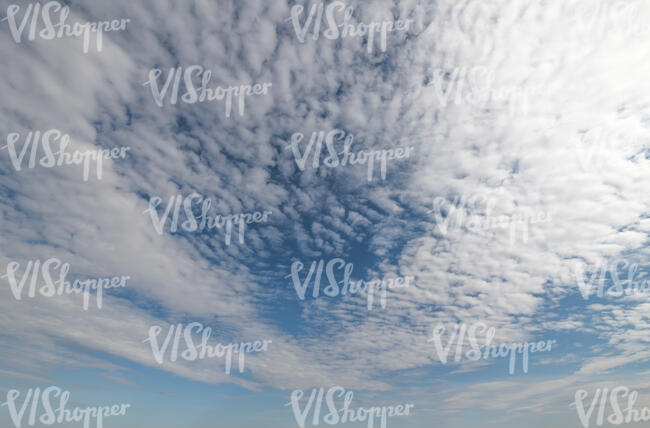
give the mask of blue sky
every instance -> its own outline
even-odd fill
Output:
[[[0,404],[10,391],[55,385],[71,392],[71,406],[131,404],[126,416],[106,418],[104,427],[298,427],[290,405],[291,391],[340,386],[354,392],[353,408],[414,403],[412,414],[388,419],[389,427],[513,427],[582,426],[573,404],[575,391],[623,385],[639,392],[638,407],[650,406],[647,294],[623,297],[581,296],[579,270],[590,273],[621,260],[639,267],[632,280],[643,281],[648,271],[650,92],[647,24],[650,6],[641,2],[571,0],[566,2],[475,0],[345,2],[353,9],[352,22],[414,21],[408,30],[389,32],[385,51],[377,44],[370,53],[364,37],[314,38],[313,27],[301,43],[290,20],[293,1],[69,1],[69,23],[129,18],[125,30],[104,33],[102,49],[85,52],[80,38],[42,39],[14,41],[7,19],[0,23],[0,126],[4,147],[11,133],[20,133],[19,149],[28,131],[56,129],[70,136],[72,150],[131,148],[125,157],[104,161],[102,177],[84,181],[81,165],[15,169],[8,148],[0,150]],[[150,326],[193,322],[212,327],[214,343],[272,340],[267,352],[246,355],[246,371],[226,374],[220,359],[157,363],[147,339]],[[527,373],[508,374],[507,358],[442,363],[429,339],[436,324],[470,326],[479,322],[496,329],[495,344],[556,339],[552,351],[531,354]],[[69,280],[129,275],[126,287],[105,290],[102,308],[83,309],[80,295],[14,299],[6,275],[8,264],[55,258],[70,264]],[[388,291],[386,308],[367,309],[365,294],[326,297],[299,299],[290,278],[292,262],[303,262],[302,280],[313,261],[337,259],[353,264],[352,280],[414,276],[413,286]],[[272,82],[267,94],[247,97],[242,115],[235,104],[228,118],[222,101],[156,105],[148,82],[151,69],[163,69],[159,87],[170,68],[194,65],[211,70],[210,87]],[[153,196],[162,198],[159,215],[171,196],[196,194],[212,201],[213,215],[272,211],[267,222],[247,224],[243,244],[233,226],[232,242],[226,246],[223,230],[157,234],[147,209]],[[367,165],[326,166],[312,167],[312,156],[301,171],[291,149],[292,134],[304,133],[303,150],[313,132],[338,130],[353,136],[352,151],[413,147],[411,156],[388,161],[386,178],[367,179]],[[551,213],[547,220],[530,224],[527,235],[504,228],[473,229],[464,222],[443,232],[439,221],[460,214],[476,219]],[[490,97],[478,103],[467,97],[477,82],[453,83],[458,76],[477,77]],[[493,94],[514,89],[529,94],[524,105]],[[0,426],[13,426],[7,406],[0,406]],[[435,197],[447,201],[435,216]],[[0,0],[0,18],[12,3]],[[473,202],[452,208],[454,199]],[[19,19],[29,2],[20,1]]]

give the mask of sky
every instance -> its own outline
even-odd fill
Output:
[[[130,403],[125,415],[104,418],[104,427],[299,427],[291,395],[302,390],[301,410],[314,389],[340,387],[355,394],[350,408],[413,404],[410,414],[387,418],[389,427],[581,427],[576,391],[586,390],[585,411],[597,391],[625,387],[638,392],[635,408],[650,407],[649,290],[628,295],[588,292],[584,284],[601,272],[604,286],[647,282],[650,226],[650,96],[649,3],[636,0],[501,1],[487,0],[299,2],[248,0],[73,1],[48,4],[53,23],[67,5],[67,24],[124,20],[122,28],[89,37],[42,37],[43,17],[24,18],[30,1],[0,3],[0,95],[0,427],[15,427],[7,394],[17,389],[20,407],[27,391],[55,386],[70,392],[69,408]],[[242,372],[235,356],[228,374],[222,358],[170,359],[168,349],[160,365],[153,350],[176,324],[210,327],[212,345],[268,340],[266,351],[246,353]],[[52,277],[67,263],[67,281],[128,276],[121,287],[104,289],[100,308],[94,291],[85,310],[82,293],[26,296],[30,281],[26,268],[51,259]],[[451,337],[455,326],[461,332],[475,325],[480,346],[490,328],[494,344],[557,341],[548,351],[530,353],[526,372],[519,353],[511,375],[508,358],[454,358],[472,348],[467,339],[458,349]],[[82,163],[29,164],[28,132],[48,131],[53,152],[69,137],[68,152],[128,148],[98,164],[90,161],[86,178]],[[242,228],[172,227],[170,218],[159,231],[155,222],[178,207],[179,224],[187,220],[184,202],[197,195],[189,209],[198,217],[203,201],[210,200],[210,215],[260,214]],[[329,270],[342,287],[346,263],[353,267],[348,279],[367,281],[413,277],[408,286],[387,288],[384,305],[377,290],[371,309],[367,291],[326,296]],[[330,18],[343,26],[411,20],[406,27],[370,37],[327,33]],[[200,88],[202,80],[223,99],[186,102],[187,79]],[[376,153],[374,166],[342,162],[346,138],[351,152]],[[226,88],[267,83],[256,93],[226,101]],[[446,326],[440,344],[452,344],[445,364],[436,346],[435,327]],[[16,296],[14,278],[27,278],[20,300]],[[180,67],[178,101],[172,104],[175,74]],[[614,426],[607,418],[599,425],[594,412],[588,426]],[[322,273],[320,295],[313,290],[319,269]],[[159,325],[161,334],[152,342],[150,330]],[[47,281],[37,269],[37,287]],[[84,426],[82,422],[63,423],[62,427]],[[44,142],[36,159],[47,155]]]

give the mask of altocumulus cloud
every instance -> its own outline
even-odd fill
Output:
[[[628,370],[647,364],[647,303],[640,299],[582,300],[573,270],[577,262],[586,270],[618,257],[647,261],[649,162],[647,158],[650,57],[647,36],[636,28],[650,16],[650,4],[633,3],[633,13],[617,13],[611,2],[407,1],[348,2],[358,23],[413,19],[408,31],[390,33],[386,50],[367,51],[364,37],[298,39],[289,19],[294,3],[253,1],[117,2],[68,2],[73,19],[89,22],[116,17],[131,19],[125,31],[105,33],[102,52],[83,52],[80,38],[14,42],[5,20],[0,38],[3,77],[0,122],[5,133],[58,128],[71,135],[75,149],[132,147],[125,159],[105,161],[103,179],[81,182],[78,167],[15,170],[5,149],[0,154],[0,233],[2,237],[0,264],[57,257],[70,263],[78,277],[131,276],[123,292],[107,293],[102,310],[80,311],[79,296],[14,300],[6,283],[0,288],[0,334],[9,358],[2,364],[7,370],[45,378],[51,368],[97,367],[109,374],[126,373],[132,363],[210,384],[233,383],[251,391],[304,389],[335,385],[366,392],[367,397],[408,397],[420,408],[458,421],[496,410],[509,416],[498,423],[517,423],[530,412],[560,414],[575,423],[574,409],[566,410],[575,389],[621,382],[641,390]],[[553,372],[531,358],[531,374],[507,378],[504,359],[441,364],[428,340],[434,324],[471,324],[479,320],[497,329],[496,343],[558,338]],[[227,376],[208,360],[156,363],[144,341],[150,325],[167,326],[191,320],[212,326],[218,341],[273,340],[268,352],[247,356],[247,374]],[[355,263],[354,279],[414,275],[412,287],[389,291],[389,304],[382,310],[367,311],[363,294],[298,301],[289,277],[292,262],[318,260],[338,257]],[[194,194],[209,198],[218,214],[271,210],[269,223],[247,225],[244,243],[225,244],[222,233],[156,233],[147,210],[150,198]],[[156,106],[146,82],[152,69],[166,70],[197,64],[211,71],[211,81],[224,87],[272,81],[268,95],[248,98],[243,116],[235,108],[228,118],[221,102]],[[336,129],[353,135],[355,151],[412,146],[414,156],[390,164],[386,179],[367,180],[366,166],[299,168],[290,147],[291,136]],[[548,221],[530,224],[526,233],[495,227],[479,232],[461,226],[443,233],[431,212],[435,197],[479,196],[491,201],[494,217],[518,213],[551,213]],[[478,104],[453,91],[452,79],[461,69],[490,72],[492,90],[517,87],[525,101],[493,96]],[[625,145],[609,139],[593,152],[585,135],[625,135]],[[440,88],[452,91],[444,103]],[[422,422],[416,416],[397,425]],[[67,358],[75,348],[76,362]]]

